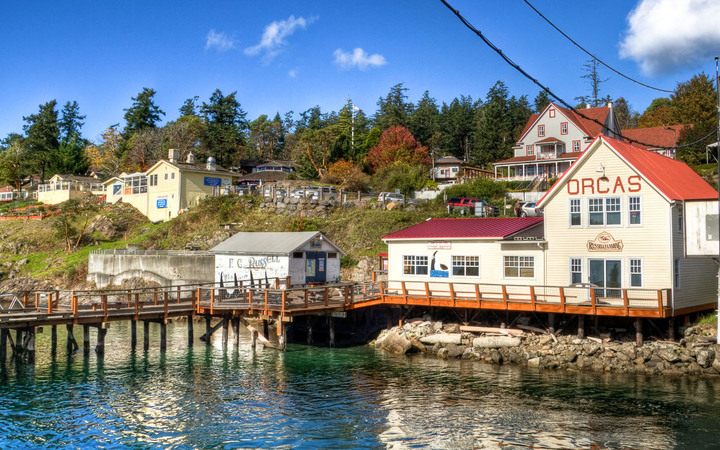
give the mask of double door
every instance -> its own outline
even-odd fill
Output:
[[[595,287],[595,293],[596,297],[611,297],[616,298],[621,297],[622,291],[622,262],[618,259],[589,259],[589,269],[590,275],[589,280]]]

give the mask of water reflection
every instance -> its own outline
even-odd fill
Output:
[[[84,358],[81,351],[67,357],[63,345],[53,359],[49,353],[49,336],[39,335],[36,366],[9,364],[0,372],[0,448],[124,446],[139,447],[310,447],[367,448],[387,447],[480,448],[502,446],[544,448],[649,448],[696,447],[715,442],[715,432],[720,424],[718,401],[720,381],[683,378],[668,380],[636,376],[534,371],[482,365],[474,362],[392,357],[366,348],[330,350],[291,345],[284,354],[273,350],[252,352],[249,335],[241,330],[240,346],[234,347],[232,332],[228,349],[223,349],[218,335],[208,347],[200,342],[188,350],[184,324],[168,328],[168,353],[158,352],[158,330],[153,327],[150,351],[129,351],[128,324],[113,324],[106,338],[106,356]],[[64,329],[59,329],[58,343],[64,343]]]

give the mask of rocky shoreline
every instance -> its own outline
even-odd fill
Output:
[[[663,341],[647,341],[641,346],[623,340],[589,337],[581,339],[571,335],[556,335],[536,329],[502,329],[483,327],[463,326],[458,324],[418,319],[414,319],[402,325],[385,330],[369,345],[396,354],[419,354],[443,359],[458,358],[496,364],[512,364],[543,369],[557,369],[640,374],[720,376],[720,346],[715,345],[712,327],[706,326],[689,327],[683,331],[683,337],[679,342]]]

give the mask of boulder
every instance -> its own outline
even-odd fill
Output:
[[[389,332],[379,343],[380,348],[391,353],[398,354],[404,354],[408,352],[413,346],[411,341],[404,336],[396,332]]]
[[[425,336],[420,338],[420,341],[424,344],[430,344],[430,345],[438,343],[441,344],[454,344],[459,345],[462,341],[462,334],[458,333],[441,333]]]
[[[528,359],[527,364],[528,367],[536,367],[534,368],[540,367],[540,361],[541,363],[540,357],[536,357],[534,358]]]
[[[473,339],[472,343],[473,347],[480,348],[492,348],[511,347],[515,347],[519,346],[521,342],[520,338],[516,337],[506,336],[484,336]]]
[[[451,344],[447,344],[446,347],[445,347],[448,353],[447,354],[448,358],[457,358],[463,355],[463,354],[467,348],[466,346],[462,345]]]
[[[670,363],[674,363],[682,360],[674,348],[664,347],[658,350],[657,355],[664,360]]]
[[[703,368],[707,368],[711,366],[715,359],[715,354],[714,350],[710,349],[704,349],[697,352],[696,359],[698,365]]]

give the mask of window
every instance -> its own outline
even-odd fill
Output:
[[[534,145],[530,144],[532,145],[526,145],[526,154],[527,156],[531,156],[534,155]]]
[[[138,175],[134,176],[131,176],[124,179],[125,187],[127,192],[131,194],[139,194],[147,192],[148,178],[144,175]]]
[[[683,211],[682,206],[679,205],[677,210],[678,212],[678,231],[681,232],[683,231],[684,222]]]
[[[560,131],[561,135],[567,135],[568,133],[568,122],[561,122],[560,125]]]
[[[530,256],[504,256],[504,277],[517,277],[530,278],[534,277],[534,257]]]
[[[674,259],[673,268],[673,276],[674,274],[673,286],[676,290],[680,288],[680,262],[679,258],[675,258],[677,259]]]
[[[335,252],[329,252],[327,255],[328,259],[333,259],[337,258],[337,253]]]
[[[620,197],[608,197],[606,198],[593,198],[589,199],[589,207],[590,225],[619,225],[621,220],[620,203]]]
[[[544,137],[545,135],[545,128],[544,124],[540,124],[537,129],[538,135],[538,137]]]
[[[452,256],[453,276],[479,276],[479,256]]]
[[[573,140],[572,143],[572,150],[573,152],[577,152],[581,151],[581,147],[580,140]]]
[[[629,210],[630,225],[637,225],[641,224],[641,202],[640,197],[632,196],[634,197],[629,197],[629,204],[628,202]]]
[[[407,275],[428,275],[428,256],[403,256],[403,266],[404,268],[403,273]]]
[[[642,263],[640,259],[630,259],[630,283],[631,287],[642,287]]]
[[[172,172],[171,175],[171,179],[175,179],[175,172]]]
[[[149,186],[157,186],[158,184],[158,175],[156,174],[149,176]]]
[[[577,199],[570,199],[570,226],[581,226],[581,201],[578,197]]]
[[[579,258],[570,258],[570,272],[571,284],[577,284],[582,283],[582,260]]]
[[[554,118],[556,113],[555,109],[550,109],[549,112],[549,116],[550,118]]]
[[[526,166],[526,170],[527,176],[535,176],[536,174],[536,166],[534,165],[530,165],[532,166]]]
[[[303,252],[293,252],[293,258],[300,259],[304,258],[303,257]]]
[[[167,180],[168,180],[168,173],[165,173],[164,175],[164,179]]]

